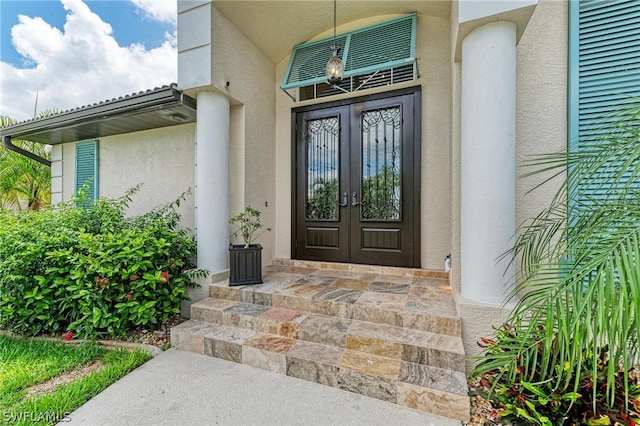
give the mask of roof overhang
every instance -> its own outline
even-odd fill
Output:
[[[194,122],[196,118],[196,101],[175,88],[175,84],[139,93],[63,112],[59,114],[18,123],[7,127],[0,128],[0,137],[7,137],[53,145],[128,133]]]
[[[333,2],[326,0],[281,0],[275,1],[253,0],[213,0],[214,7],[233,24],[273,62],[277,64],[289,55],[294,45],[305,43],[324,32],[333,30]],[[363,19],[377,16],[392,15],[400,16],[414,13],[446,19],[450,19],[451,0],[337,0],[337,26]],[[178,8],[183,3],[187,5],[194,2],[179,2]]]

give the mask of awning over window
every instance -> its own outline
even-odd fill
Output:
[[[339,35],[335,38],[330,38],[295,46],[291,58],[282,86],[284,90],[325,82],[325,68],[327,61],[331,55],[331,46],[336,42],[341,48],[341,57],[345,65],[345,78],[400,66],[415,62],[416,14],[412,14],[397,19]]]

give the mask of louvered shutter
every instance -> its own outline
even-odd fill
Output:
[[[415,57],[413,38],[414,34],[413,28],[415,19],[403,19],[393,23],[364,29],[351,35],[348,53],[345,64],[345,76],[350,72],[359,73],[366,73],[378,69],[389,68],[403,64]]]
[[[98,198],[99,170],[99,144],[98,140],[80,142],[76,144],[76,162],[75,187],[76,193],[80,188],[87,187],[86,194],[90,200],[95,200]]]
[[[569,130],[569,149],[575,152],[588,151],[590,142],[600,139],[607,131],[607,123],[620,118],[619,110],[625,106],[640,103],[640,2],[635,0],[625,1],[592,0],[587,1],[569,1],[570,13],[570,27]],[[610,164],[603,167],[599,181],[585,182],[572,189],[578,191],[580,203],[588,203],[593,202],[604,196],[611,187],[607,185],[607,180],[613,180],[621,165]]]
[[[325,82],[325,65],[332,54],[331,47],[336,42],[341,48],[341,58],[345,65],[344,78],[397,67],[415,62],[416,15],[412,14],[400,18],[347,33],[338,35],[334,41],[333,37],[313,42],[295,46],[291,58],[282,86],[284,90]]]
[[[328,60],[331,54],[331,47],[334,43],[334,38],[304,45],[297,46],[294,50],[288,72],[285,78],[286,84],[282,87],[298,87],[312,82],[325,81],[325,68]],[[344,56],[344,48],[347,38],[342,36],[336,38],[335,42],[342,47],[341,56]]]

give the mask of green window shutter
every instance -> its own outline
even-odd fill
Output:
[[[298,46],[294,50],[283,87],[297,87],[308,84],[311,82],[320,82],[325,80],[325,68],[328,60],[331,55],[331,47],[334,43],[333,38],[323,40],[316,42]],[[344,55],[344,48],[347,37],[341,36],[336,38],[336,43],[342,46],[341,55]]]
[[[295,46],[281,87],[285,90],[325,82],[325,69],[327,61],[331,55],[331,46],[336,42],[341,48],[340,54],[345,66],[344,78],[397,67],[415,62],[416,14],[412,14],[403,17],[343,34],[338,35],[334,41],[334,37]]]
[[[607,131],[607,124],[616,119],[613,113],[628,105],[640,103],[640,23],[640,2],[636,1],[581,0],[569,2],[569,112],[569,151],[581,152],[589,149],[590,142],[601,138]],[[620,165],[611,164],[603,167],[600,181],[578,184],[572,190],[577,192],[580,203],[589,203],[602,197],[611,187],[607,185],[607,180],[612,179],[620,170]],[[615,116],[620,119],[619,113]]]
[[[86,195],[91,200],[96,200],[99,196],[99,144],[98,140],[90,140],[76,143],[76,158],[75,191],[86,186]]]
[[[347,59],[345,63],[345,74],[350,72],[359,73],[364,73],[378,69],[389,68],[407,63],[415,58],[415,44],[413,40],[415,33],[414,29],[415,19],[406,18],[389,24],[370,27],[351,34]]]

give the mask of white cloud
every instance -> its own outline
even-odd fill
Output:
[[[19,16],[19,23],[12,28],[11,33],[14,46],[31,67],[19,68],[4,62],[0,63],[0,114],[19,120],[29,119],[33,116],[36,94],[38,95],[38,111],[53,108],[65,110],[149,89],[176,81],[177,75],[177,58],[176,35],[166,34],[164,43],[156,48],[147,50],[142,44],[119,46],[112,34],[111,26],[90,10],[82,0],[60,0],[68,13],[63,31],[51,26],[41,18]]]
[[[174,24],[175,26],[177,19],[177,0],[130,0],[138,9],[140,9],[145,17],[152,20]]]

